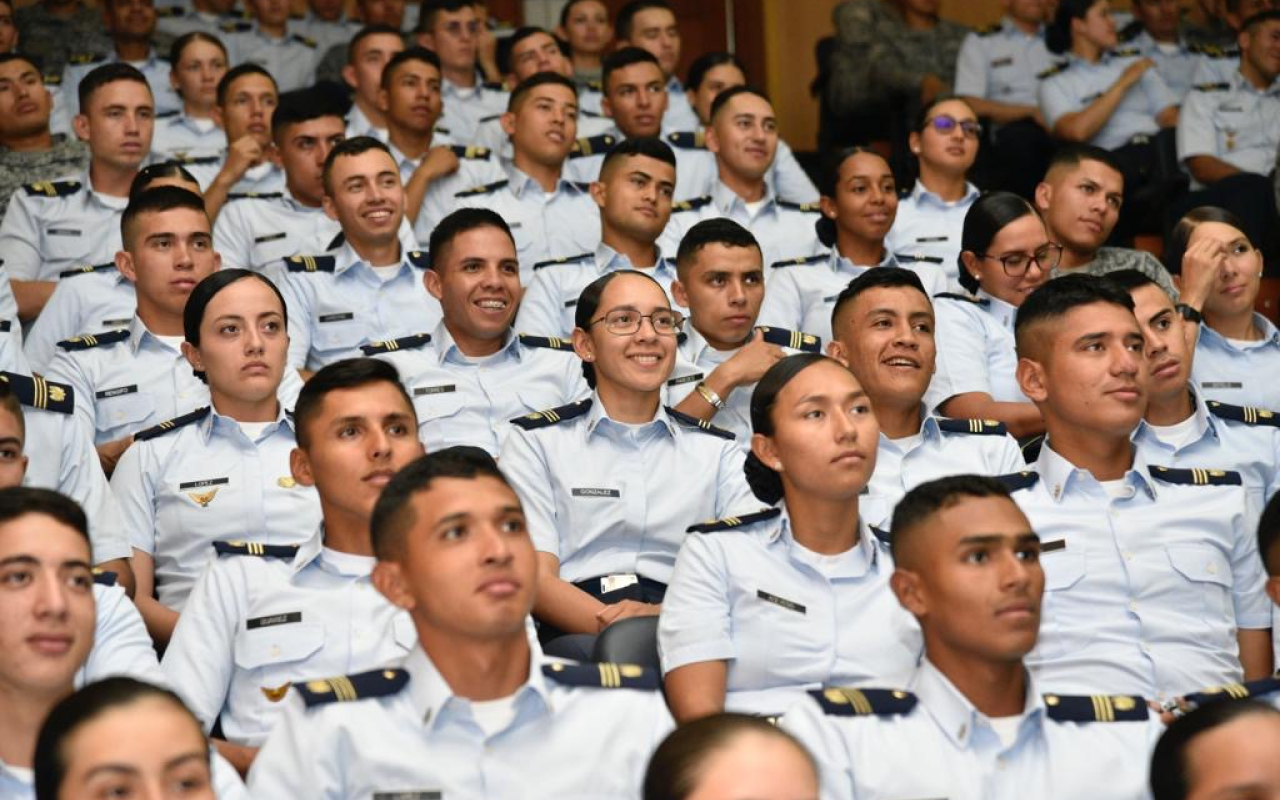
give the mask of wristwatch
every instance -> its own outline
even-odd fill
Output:
[[[1203,322],[1203,316],[1200,311],[1185,303],[1176,303],[1175,308],[1185,320],[1198,324]]]
[[[699,381],[695,387],[695,391],[708,403],[718,410],[725,410],[726,404],[716,392],[707,386],[705,382]]]

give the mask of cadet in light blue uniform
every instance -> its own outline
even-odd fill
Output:
[[[182,103],[175,113],[156,119],[151,147],[152,159],[157,160],[180,158],[218,156],[226,145],[225,135],[213,116],[217,104],[216,87],[218,81],[227,70],[229,62],[225,47],[215,35],[196,31],[182,36],[175,40],[169,51],[170,83],[176,82],[176,90]]]
[[[464,209],[447,216],[431,235],[432,262],[425,278],[428,292],[439,300],[444,317],[434,332],[363,346],[362,353],[394,363],[416,406],[420,438],[430,452],[457,444],[475,445],[496,456],[510,431],[509,419],[565,404],[589,394],[579,360],[568,340],[515,333],[511,327],[522,290],[512,235],[501,216],[484,209]]]
[[[656,613],[670,575],[682,533],[689,523],[758,509],[742,474],[743,455],[732,434],[661,405],[661,392],[675,362],[676,336],[682,321],[655,280],[627,270],[604,275],[586,287],[576,307],[575,350],[583,357],[594,396],[573,404],[520,418],[501,450],[502,467],[522,498],[542,566],[538,610],[545,640],[554,636],[548,629],[577,634],[593,634],[621,616]]]
[[[61,272],[82,266],[111,260],[120,248],[120,219],[128,199],[93,191],[88,171],[74,178],[28,184],[15,193],[0,228],[0,251],[4,252],[5,267],[12,279],[17,281],[54,282]]]
[[[155,49],[156,14],[153,2],[145,2],[140,7],[111,0],[103,4],[103,27],[111,43],[110,52],[84,52],[70,55],[61,79],[62,103],[69,118],[81,113],[77,87],[87,74],[99,66],[111,63],[126,63],[141,71],[152,90],[156,112],[160,114],[174,113],[181,109],[181,101],[169,83],[170,64],[166,53],[160,54]]]
[[[1038,563],[1041,547],[1031,526],[996,480],[976,476],[956,476],[924,484],[909,493],[895,511],[892,551],[897,569],[893,587],[900,602],[918,618],[925,642],[925,659],[906,687],[871,689],[836,687],[814,690],[779,721],[780,727],[798,737],[816,758],[823,781],[822,797],[846,800],[892,797],[946,797],[962,800],[1033,796],[1053,800],[1087,797],[1103,800],[1137,800],[1146,796],[1148,754],[1164,727],[1142,696],[1107,694],[1076,696],[1058,694],[1053,684],[1030,673],[1022,658],[1036,644],[1047,570]],[[968,676],[987,675],[980,691]]]
[[[375,589],[369,523],[377,497],[392,475],[422,454],[412,409],[393,367],[370,359],[351,359],[318,371],[300,395],[296,414],[298,449],[293,455],[294,475],[303,484],[316,487],[324,516],[300,547],[258,542],[214,542],[210,555],[217,554],[203,571],[185,607],[161,664],[168,679],[209,731],[218,719],[227,742],[246,748],[260,747],[285,707],[282,701],[310,676],[366,669],[400,661],[414,649],[416,638],[409,617]]]
[[[244,270],[226,269],[200,281],[184,311],[185,343],[189,345],[191,366],[209,385],[211,404],[138,433],[112,475],[112,487],[130,532],[135,568],[142,591],[138,604],[156,637],[166,639],[209,555],[212,542],[225,539],[288,545],[305,542],[319,522],[319,505],[313,489],[298,485],[290,473],[289,457],[296,444],[292,420],[277,396],[286,367],[287,337],[283,299],[265,277]]]
[[[114,572],[95,570],[94,577],[95,626],[93,646],[84,663],[76,673],[75,684],[77,688],[112,676],[129,676],[158,685],[166,684],[154,646],[143,619]]]
[[[256,21],[244,23],[231,23],[222,27],[222,34],[233,63],[238,65],[248,63],[259,65],[271,73],[281,92],[305,88],[314,84],[316,69],[323,54],[316,41],[291,30],[287,4],[259,2],[249,2],[249,8],[256,13]]]
[[[767,371],[751,396],[753,441],[745,472],[756,498],[774,508],[691,527],[681,547],[660,617],[659,638],[667,694],[677,719],[690,719],[716,709],[776,716],[804,698],[804,691],[829,685],[905,685],[922,651],[918,627],[889,590],[888,578],[893,569],[887,542],[879,539],[860,512],[859,496],[875,468],[878,427],[869,402],[855,378],[840,363],[815,353],[785,358]],[[824,531],[813,525],[818,504],[823,517],[841,521]]]
[[[1254,678],[1271,673],[1271,611],[1241,475],[1215,464],[1197,468],[1175,468],[1153,463],[1129,441],[1146,407],[1142,334],[1127,292],[1090,277],[1071,275],[1049,281],[1026,300],[1019,310],[1016,329],[1022,386],[1042,410],[1048,437],[1031,469],[1008,477],[1016,499],[1040,537],[1047,592],[1042,637],[1027,663],[1040,682],[1067,691],[1122,691],[1164,701],[1203,686]],[[1068,350],[1059,340],[1085,343]]]
[[[272,113],[279,100],[279,89],[272,75],[259,65],[245,62],[226,72],[218,83],[217,100],[227,146],[214,156],[185,157],[179,160],[196,179],[203,191],[209,194],[211,210],[216,203],[219,210],[229,194],[263,194],[282,191],[284,184],[284,170],[265,155],[273,145],[270,123]],[[243,147],[232,149],[237,143],[256,143],[256,157]],[[215,184],[220,192],[221,201],[215,199]]]
[[[427,254],[405,249],[398,240],[403,218],[403,192],[395,165],[385,145],[370,137],[360,137],[337,144],[326,161],[325,182],[327,197],[342,226],[345,241],[336,253],[318,256],[294,256],[286,259],[278,278],[290,312],[290,364],[298,369],[313,370],[338,360],[360,355],[360,346],[434,329],[441,317],[439,303],[426,292],[422,274],[427,265]]]
[[[135,286],[117,268],[113,261],[102,264],[89,265],[60,273],[53,292],[25,338],[23,347],[26,361],[37,365],[40,372],[48,369],[58,351],[57,344],[80,334],[116,330],[129,327],[136,309]]]

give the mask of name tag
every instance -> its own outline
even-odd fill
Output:
[[[317,318],[319,323],[328,323],[342,321],[352,320],[354,316],[353,312],[340,312],[329,314],[321,315]]]
[[[509,222],[507,226],[511,229],[516,229],[522,227],[522,223],[518,222]]]
[[[131,318],[125,318],[121,319],[108,319],[102,321],[102,325],[108,328],[125,327],[131,322]]]
[[[990,63],[993,68],[995,68],[1013,65],[1013,59],[1011,56],[993,60]]]
[[[615,489],[582,487],[584,488],[572,488],[571,495],[575,497],[616,498],[620,498],[620,491]]]
[[[442,800],[443,794],[439,791],[401,791],[397,792],[373,792],[373,800]]]
[[[704,378],[704,373],[697,373],[672,379],[667,382],[667,386],[674,386],[698,381]]]
[[[445,385],[426,387],[418,387],[413,390],[413,396],[417,397],[422,396],[456,392],[456,385]]]
[[[255,238],[253,243],[257,244],[279,240],[286,238],[286,232],[280,232],[278,233],[270,234]]]
[[[215,478],[180,483],[179,488],[181,490],[193,489],[221,485],[225,485],[229,483],[229,477]]]
[[[935,236],[919,237],[915,240],[919,243],[928,243],[945,242],[949,240],[949,237],[945,235]]]
[[[247,629],[251,630],[281,625],[301,622],[302,616],[301,612],[291,612],[260,617],[247,620],[246,625]]]
[[[805,606],[759,589],[756,596],[764,601],[801,614],[805,614],[807,610]]]
[[[1225,112],[1233,112],[1240,113],[1244,112],[1243,106],[1234,106],[1220,105],[1218,110]]]
[[[136,384],[102,390],[95,393],[96,399],[106,399],[128,394],[135,393],[139,390]]]
[[[821,301],[825,304],[829,304],[834,303],[838,296],[839,295],[830,295],[832,296],[823,297]]]
[[[1242,382],[1202,382],[1201,384],[1202,388],[1238,389],[1242,388]]]
[[[577,303],[577,299],[572,299],[564,302],[564,308],[570,308],[575,307]]]
[[[81,231],[76,229],[58,228],[51,228],[46,232],[51,236],[81,236]]]
[[[1066,544],[1065,540],[1060,539],[1041,543],[1041,553],[1047,553],[1066,549]]]

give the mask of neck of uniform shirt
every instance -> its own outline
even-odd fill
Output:
[[[493,355],[501,350],[508,334],[511,330],[510,325],[498,337],[484,338],[472,335],[457,325],[446,315],[443,321],[446,329],[452,338],[459,351],[468,358],[481,358]]]
[[[144,61],[150,53],[150,41],[145,38],[121,38],[114,39],[114,46],[116,54],[120,61],[127,62],[137,62]]]
[[[69,678],[66,685],[50,692],[33,691],[31,687],[16,686],[0,680],[0,708],[4,708],[4,723],[0,727],[0,761],[7,765],[30,769],[33,765],[35,747],[39,730],[52,707],[64,697],[71,694],[74,688]]]
[[[1270,87],[1277,77],[1275,73],[1267,74],[1263,73],[1250,60],[1245,54],[1241,54],[1239,71],[1244,78],[1256,89],[1260,91],[1265,91]]]
[[[1031,20],[1019,18],[1014,16],[1008,17],[1019,30],[1028,35],[1035,35],[1039,33],[1043,20]]]
[[[90,157],[89,176],[92,191],[105,195],[115,197],[127,197],[133,180],[137,173],[137,169],[112,166],[97,158]]]
[[[356,94],[354,98],[355,105],[357,106],[366,118],[374,127],[381,128],[387,128],[387,119],[385,113],[377,107],[376,101],[368,100]]]
[[[260,18],[257,22],[258,30],[263,34],[270,38],[277,39],[281,39],[286,35],[287,29],[287,22],[283,22],[278,24],[270,23],[264,23]]]
[[[901,439],[919,434],[923,424],[921,405],[921,397],[907,398],[873,397],[869,395],[882,434],[890,439]]]
[[[214,119],[216,128],[221,130],[222,126],[217,124],[217,120],[214,116],[215,103],[206,103],[198,106],[194,102],[183,99],[183,116],[194,119]]]
[[[574,52],[572,59],[572,65],[574,73],[597,72],[602,69],[602,53],[592,53]]]
[[[729,169],[723,160],[718,157],[716,159],[719,177],[722,183],[744,202],[748,203],[760,201],[765,197],[767,188],[763,175],[757,178],[753,178],[736,173]]]
[[[320,491],[319,496],[323,522],[323,547],[342,553],[364,556],[373,556],[369,514],[335,507],[326,493]]]
[[[640,241],[626,235],[612,226],[607,220],[602,217],[602,243],[629,259],[632,269],[643,270],[656,267],[658,258],[656,241]]]
[[[851,497],[821,497],[789,487],[785,470],[782,474],[785,493],[785,500],[792,535],[796,542],[810,551],[823,555],[837,555],[848,551],[859,543],[860,537],[858,524],[859,498],[856,493]]]
[[[920,169],[919,180],[924,189],[937,196],[944,202],[957,202],[963,199],[967,191],[966,175],[963,171],[957,172],[929,164],[922,159],[919,163]]]
[[[209,387],[213,409],[220,415],[241,422],[255,423],[275,421],[279,415],[279,401],[274,391],[266,396],[259,398],[236,397],[221,390],[211,383]]]
[[[1078,423],[1056,418],[1051,410],[1044,406],[1047,446],[1073,466],[1088,472],[1099,482],[1121,479],[1132,468],[1134,461],[1134,450],[1130,437],[1133,430],[1122,432],[1104,431],[1086,428]]]
[[[181,314],[176,315],[166,312],[156,304],[140,293],[137,298],[137,315],[142,322],[148,332],[155,336],[184,336],[183,318]]]
[[[932,629],[926,620],[921,624],[926,656],[935,668],[981,713],[990,718],[1018,716],[1025,712],[1028,687],[1026,669],[1020,657],[1012,660],[1005,658],[982,658],[968,649],[958,651]]]
[[[380,236],[379,240],[369,241],[359,241],[348,233],[344,231],[347,235],[347,241],[358,256],[371,267],[379,267],[396,265],[402,261],[401,245],[397,236],[390,236],[384,242]]]
[[[531,655],[530,646],[524,626],[509,635],[494,639],[482,639],[475,636],[433,626],[428,621],[414,617],[414,622],[422,648],[454,695],[476,702],[482,702],[509,697],[517,692],[529,679]]]
[[[643,424],[652,421],[656,416],[661,400],[661,389],[650,392],[638,391],[615,385],[601,376],[600,371],[596,369],[597,393],[606,413],[610,419],[623,424]]]
[[[1062,244],[1063,249],[1057,269],[1067,272],[1092,263],[1097,257],[1097,250],[1083,251],[1069,245],[1064,238],[1051,233],[1052,240]]]
[[[474,88],[478,84],[476,66],[474,63],[463,67],[451,67],[447,65],[442,65],[442,77],[446,80],[458,87],[466,89]]]
[[[544,192],[554,192],[561,178],[563,162],[555,165],[542,164],[532,159],[529,154],[519,149],[515,149],[513,155],[513,165],[538,184]]]
[[[1253,309],[1249,308],[1236,313],[1228,314],[1220,314],[1204,309],[1203,314],[1206,325],[1225,338],[1244,341],[1260,341],[1263,337],[1263,330],[1256,324]]]
[[[1102,53],[1102,49],[1092,42],[1082,37],[1073,37],[1071,48],[1071,53],[1084,61],[1091,63],[1095,63],[1100,60]]]
[[[427,152],[431,148],[434,131],[434,123],[424,134],[395,124],[388,117],[388,136],[389,142],[409,159],[417,160],[423,158]]]
[[[837,240],[836,244],[839,255],[847,259],[857,266],[878,266],[884,258],[886,250],[884,239],[865,239],[837,224]]]
[[[1177,390],[1166,395],[1160,395],[1153,392],[1149,395],[1145,419],[1149,424],[1159,426],[1170,426],[1183,422],[1192,416],[1195,411],[1195,407],[1189,387],[1185,385]]]

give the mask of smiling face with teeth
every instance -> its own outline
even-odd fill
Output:
[[[846,362],[870,397],[873,405],[883,414],[891,410],[908,412],[918,409],[934,371],[936,351],[933,308],[929,300],[918,288],[903,286],[877,286],[863,291],[841,309],[833,328],[832,355]]]
[[[880,156],[871,152],[857,152],[844,159],[839,166],[833,195],[821,197],[822,213],[835,220],[837,231],[837,246],[842,255],[848,257],[861,252],[883,253],[885,239],[894,222],[898,205],[896,182],[888,163]]]
[[[658,396],[673,367],[677,337],[657,334],[649,320],[644,319],[634,334],[616,335],[608,331],[604,321],[593,323],[588,331],[578,327],[573,334],[574,347],[580,357],[594,365],[598,391],[607,408],[653,402],[655,409]],[[648,316],[658,309],[671,309],[670,302],[659,284],[647,275],[622,272],[609,282],[600,296],[593,320],[600,320],[611,312],[624,309]]]
[[[326,213],[339,222],[347,240],[358,253],[386,248],[397,239],[404,211],[404,199],[399,170],[388,152],[380,148],[372,148],[356,154],[344,155],[333,160],[327,180],[327,193],[323,202]]]
[[[460,232],[445,244],[443,252],[433,253],[431,268],[426,271],[424,278],[427,291],[440,301],[445,326],[461,351],[472,358],[498,352],[510,328],[522,292],[520,282],[519,265],[513,240],[509,233],[492,226],[483,226]]]

